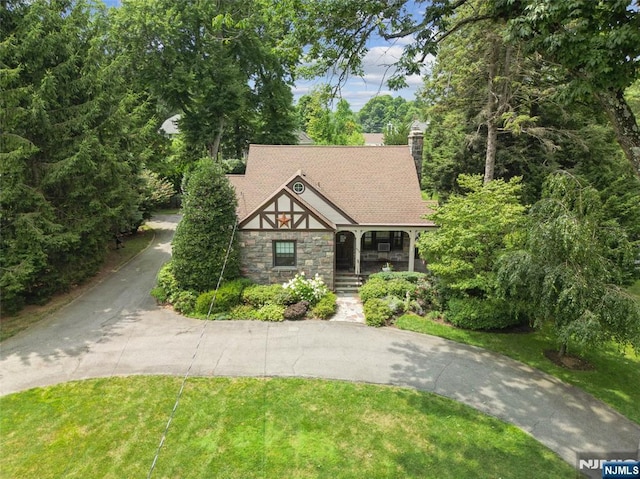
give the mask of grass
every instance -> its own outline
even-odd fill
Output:
[[[150,244],[154,236],[154,231],[144,224],[136,234],[123,238],[125,248],[115,249],[115,242],[109,244],[109,249],[104,264],[98,273],[81,284],[73,287],[70,291],[58,294],[44,305],[29,305],[14,316],[0,316],[0,342],[13,336],[54,313],[100,282],[109,274],[116,271]]]
[[[628,288],[628,291],[633,295],[640,299],[640,280],[637,280],[633,285]]]
[[[443,478],[529,478],[534,470],[536,478],[575,477],[574,469],[523,431],[446,398],[414,390],[332,381],[294,379],[218,378],[190,378],[151,477],[214,478]],[[166,377],[132,377],[91,380],[35,389],[1,398],[0,469],[5,477],[38,478],[102,478],[147,477],[182,378]]]
[[[541,330],[530,333],[521,334],[491,333],[463,330],[429,319],[413,315],[405,315],[397,320],[396,324],[398,328],[442,337],[458,342],[476,346],[500,353],[548,373],[566,382],[581,388],[609,405],[631,420],[640,424],[640,357],[628,349],[623,355],[612,343],[600,349],[594,349],[582,352],[581,356],[595,368],[587,371],[569,370],[558,366],[544,356],[543,351],[557,349],[557,346],[549,332]]]

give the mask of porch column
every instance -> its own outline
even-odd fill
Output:
[[[409,230],[408,232],[410,241],[409,246],[409,252],[408,271],[413,272],[415,267],[415,248],[416,230]]]
[[[355,245],[355,275],[360,275],[361,271],[361,239],[363,234],[362,230],[353,230]]]

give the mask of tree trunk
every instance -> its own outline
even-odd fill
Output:
[[[567,345],[566,343],[562,343],[559,350],[558,355],[560,358],[564,357],[567,351]]]
[[[225,123],[224,117],[221,117],[219,123],[219,128],[213,143],[209,145],[209,154],[212,160],[215,162],[217,158],[220,146]]]
[[[635,116],[626,101],[621,90],[606,90],[596,93],[599,102],[608,115],[619,143],[628,160],[632,165],[637,176],[640,177],[640,129],[637,124]]]
[[[489,119],[487,122],[487,132],[486,155],[485,160],[484,183],[485,185],[494,179],[495,161],[497,146],[497,138],[498,128],[494,119]]]
[[[495,161],[497,146],[497,134],[498,132],[496,104],[498,94],[495,87],[495,79],[498,69],[500,44],[498,39],[493,39],[488,68],[488,86],[486,112],[487,137],[485,163],[484,180],[485,185],[494,179]]]

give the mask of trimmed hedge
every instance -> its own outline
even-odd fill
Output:
[[[405,299],[407,292],[413,298],[417,287],[416,284],[401,278],[393,278],[389,280],[386,280],[381,277],[373,277],[376,275],[372,275],[368,281],[360,288],[359,293],[361,300],[365,303],[373,298],[383,298],[390,295],[395,296],[401,299]]]
[[[508,303],[502,300],[492,300],[473,298],[450,298],[447,304],[449,309],[445,312],[445,319],[456,327],[473,330],[502,329],[522,323],[522,319],[512,312],[512,309]]]
[[[201,294],[197,299],[195,308],[195,312],[202,315],[208,314],[211,302],[215,294],[215,302],[212,308],[211,312],[216,313],[230,310],[241,303],[243,290],[253,283],[249,280],[244,278],[231,281],[220,286],[217,293],[213,290]]]
[[[258,309],[269,303],[283,306],[295,303],[291,295],[279,284],[273,284],[271,285],[253,285],[248,287],[243,291],[242,296],[243,302],[247,303]]]
[[[369,279],[376,279],[380,278],[386,281],[389,281],[393,279],[401,279],[406,280],[412,283],[417,283],[421,280],[429,278],[426,273],[403,271],[400,272],[381,272],[375,273],[369,276]]]

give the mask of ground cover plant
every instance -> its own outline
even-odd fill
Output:
[[[318,380],[243,378],[190,378],[187,384],[151,477],[219,478],[418,478],[503,477],[528,479],[534,470],[537,478],[574,477],[573,467],[519,429],[445,398],[419,391],[382,386]],[[63,477],[98,477],[102,478],[147,477],[163,431],[182,379],[171,377],[134,377],[90,380],[34,389],[0,398],[1,444],[0,469],[6,477],[43,479]]]
[[[396,317],[406,312],[421,314],[436,307],[439,303],[438,296],[434,285],[433,278],[426,274],[415,272],[383,272],[370,275],[367,281],[359,290],[359,296],[362,301],[366,324],[376,327],[392,324]]]

